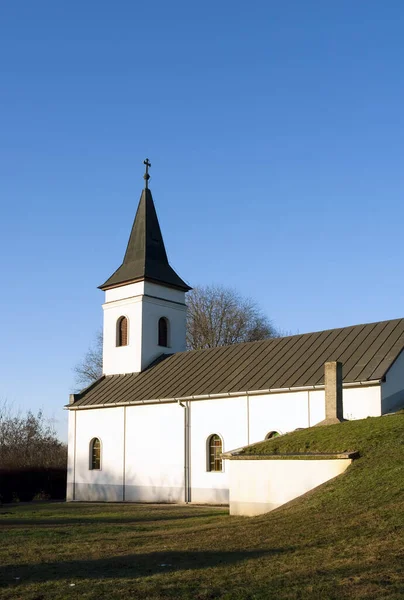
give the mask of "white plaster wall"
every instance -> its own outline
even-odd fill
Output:
[[[162,404],[126,407],[126,447],[125,500],[143,502],[184,502],[184,409],[176,403]]]
[[[142,321],[142,355],[141,366],[142,370],[162,354],[185,351],[186,339],[186,309],[185,305],[170,303],[165,300],[161,300],[144,296],[143,298]],[[168,319],[168,347],[163,347],[158,345],[158,322],[161,317]]]
[[[144,283],[144,294],[147,295],[183,304],[185,303],[185,292],[180,290],[146,281]]]
[[[141,361],[142,327],[141,329],[142,315],[142,296],[138,296],[130,299],[113,302],[103,305],[104,315],[103,362],[103,371],[104,375],[119,374],[138,372],[141,370]],[[116,345],[117,339],[117,324],[118,320],[121,316],[125,316],[128,320],[128,345],[120,347]]]
[[[112,302],[137,296],[146,294],[175,302],[184,303],[184,299],[185,293],[180,290],[146,281],[140,281],[140,282],[119,286],[105,291],[105,303]]]
[[[343,387],[343,417],[348,420],[353,420],[365,418],[369,416],[380,416],[380,386],[369,386],[347,387]],[[324,390],[314,390],[309,392],[310,396],[310,427],[325,419],[325,395]]]
[[[292,392],[290,393],[282,393],[259,395],[254,395],[249,397],[249,411],[250,433],[249,443],[253,443],[264,439],[266,434],[274,430],[284,434],[297,428],[301,428],[308,427],[308,392]]]
[[[404,350],[393,364],[387,373],[386,377],[386,381],[382,383],[381,388],[382,402],[382,414],[394,410],[404,407]]]
[[[221,436],[223,444],[223,452],[248,444],[247,417],[247,397],[234,398],[199,401],[190,402],[190,459],[191,502],[200,503],[228,503],[228,476],[226,464],[223,460],[223,473],[207,471],[207,440],[213,433]]]
[[[287,460],[277,459],[267,460],[226,460],[229,477],[230,515],[252,516],[268,512],[301,495],[345,471],[352,459],[314,460]]]
[[[79,500],[114,500],[164,502],[183,502],[185,498],[184,481],[185,450],[184,429],[184,409],[176,403],[71,411],[69,412],[68,499],[73,499],[74,447],[74,419],[76,419],[76,482],[74,499]],[[207,439],[215,432],[222,437],[224,452],[264,439],[267,433],[274,430],[284,433],[308,425],[308,402],[310,398],[310,426],[324,419],[324,392],[320,390],[258,396],[246,396],[190,402],[190,471],[191,501],[203,503],[224,503],[228,501],[229,480],[228,465],[238,461],[223,462],[224,470],[220,473],[207,471]],[[344,418],[357,419],[380,415],[380,385],[355,388],[345,388],[343,394]],[[89,466],[89,443],[93,437],[100,437],[102,444],[102,471],[90,471]],[[124,415],[126,410],[126,458],[125,479],[123,473]],[[394,376],[387,390],[396,390],[400,376]],[[123,489],[124,479],[126,485],[124,494]]]
[[[123,286],[106,291],[106,301],[103,306],[104,314],[103,371],[105,375],[139,372],[145,368],[159,356],[164,353],[171,353],[185,350],[186,318],[185,293],[174,289],[146,282],[140,282]],[[128,346],[117,347],[117,322],[122,315],[128,318]],[[169,348],[158,346],[158,322],[161,317],[166,317],[169,322]]]
[[[325,390],[312,390],[308,392],[310,405],[310,427],[324,420],[325,418]]]
[[[343,388],[343,415],[345,419],[351,420],[362,419],[371,416],[381,416],[381,390],[379,385],[375,385],[373,386],[362,386],[355,388]]]
[[[83,410],[76,411],[76,465],[75,500],[112,501],[120,501],[123,497],[123,451],[124,433],[123,428],[124,420],[122,407],[115,408]],[[90,442],[95,436],[101,440],[101,470],[90,470]]]
[[[105,291],[105,303],[113,302],[124,299],[140,296],[144,294],[145,282],[141,281],[136,283],[119,286]]]

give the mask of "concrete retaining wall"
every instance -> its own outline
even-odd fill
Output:
[[[227,466],[229,473],[229,485],[230,515],[237,515],[252,516],[269,512],[344,472],[352,462],[352,458],[324,459],[290,459],[269,459],[229,459]]]

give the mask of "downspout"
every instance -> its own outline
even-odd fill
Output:
[[[126,406],[124,406],[123,425],[123,478],[122,501],[125,502],[126,474]]]
[[[186,476],[186,503],[191,502],[191,484],[190,461],[190,426],[191,414],[190,416],[191,406],[190,401],[187,401],[185,409],[186,419],[186,445],[185,460]]]
[[[76,445],[76,429],[77,411],[75,411],[74,424],[74,446],[73,467],[73,501],[75,501],[76,497]]]
[[[247,410],[247,443],[249,446],[250,442],[250,408],[249,397],[247,394],[246,398]]]
[[[189,458],[189,447],[190,443],[189,426],[189,401],[186,401],[185,404],[178,400],[178,405],[184,409],[184,501],[187,505],[190,501],[190,481]]]

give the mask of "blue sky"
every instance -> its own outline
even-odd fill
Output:
[[[66,401],[74,385],[73,366],[84,354],[101,324],[103,293],[96,288],[120,265],[142,187],[143,160],[147,155],[152,163],[150,182],[171,264],[191,285],[221,283],[255,299],[280,330],[295,333],[404,316],[403,239],[404,79],[404,4],[399,0],[342,0],[334,2],[308,0],[192,2],[155,0],[151,3],[116,1],[22,1],[0,5],[0,179],[1,201],[0,240],[1,294],[0,397],[22,408],[42,409],[55,420],[60,436],[66,439]]]

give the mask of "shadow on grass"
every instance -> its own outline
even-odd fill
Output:
[[[0,519],[1,526],[13,525],[11,526],[21,525],[25,527],[45,525],[54,526],[61,525],[65,526],[74,525],[94,525],[111,524],[120,525],[128,524],[162,522],[166,521],[194,519],[211,519],[220,516],[226,516],[228,511],[209,513],[205,511],[201,513],[193,513],[189,515],[180,514],[176,515],[172,514],[152,515],[149,514],[133,516],[99,517],[89,515],[87,516],[70,518],[69,516],[52,518],[40,518],[35,517],[15,518],[8,513],[6,519]]]
[[[294,548],[276,548],[265,550],[237,551],[178,551],[156,552],[145,554],[137,554],[118,556],[92,560],[79,560],[60,562],[53,562],[38,564],[24,564],[13,567],[0,567],[0,587],[5,587],[13,584],[18,577],[20,584],[36,582],[48,582],[54,580],[70,580],[91,579],[98,580],[116,578],[128,578],[132,579],[175,571],[200,569],[232,565],[246,560],[263,557],[269,557],[292,551]]]

